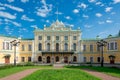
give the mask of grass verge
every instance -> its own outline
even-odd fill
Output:
[[[28,76],[22,79],[23,80],[100,80],[100,79],[89,74],[77,69],[62,69],[58,70],[54,69],[47,69],[43,70],[39,70]]]
[[[109,67],[100,67],[86,66],[66,66],[66,68],[71,68],[78,69],[76,68],[83,69],[89,69],[94,70],[99,72],[103,72],[104,73],[115,77],[119,77],[120,79],[120,69],[112,67],[111,68]]]

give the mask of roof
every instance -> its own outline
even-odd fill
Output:
[[[0,37],[5,37],[14,38],[18,38],[16,36],[12,36],[8,35],[0,34]]]

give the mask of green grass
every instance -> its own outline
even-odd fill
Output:
[[[22,79],[23,80],[100,80],[100,79],[95,77],[80,70],[76,69],[58,69],[60,70],[52,69],[45,69],[43,70],[39,70],[28,76]]]
[[[116,77],[119,77],[120,79],[120,69],[116,68],[111,68],[113,67],[109,68],[111,67],[99,67],[85,66],[67,66],[67,68],[72,68],[77,69],[75,68],[82,69],[89,69],[97,71],[102,72],[109,75]]]
[[[36,68],[53,68],[50,66],[21,66],[19,67],[20,66],[16,67],[4,68],[6,69],[2,68],[4,69],[0,69],[0,78],[13,74],[27,69]]]

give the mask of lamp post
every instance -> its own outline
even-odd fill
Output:
[[[10,42],[13,47],[14,45],[14,66],[16,66],[16,47],[20,42],[16,40],[14,40]]]
[[[103,57],[103,47],[105,47],[107,43],[107,42],[102,39],[103,40],[97,41],[98,48],[99,46],[101,49],[101,67],[103,67],[103,62],[104,64]]]

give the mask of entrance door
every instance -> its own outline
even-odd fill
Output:
[[[66,57],[68,56],[64,57],[64,63],[68,63],[68,57]]]
[[[47,63],[50,63],[50,56],[48,56],[47,59]]]
[[[110,64],[114,64],[114,59],[112,60],[110,60]]]
[[[56,56],[56,62],[59,62],[59,58],[60,57]]]
[[[10,63],[10,58],[6,57],[5,58],[5,62],[6,64]]]

